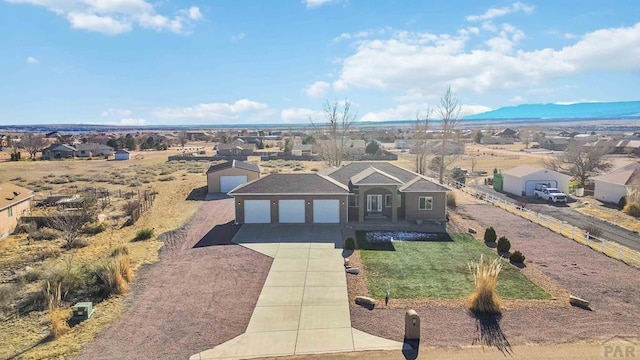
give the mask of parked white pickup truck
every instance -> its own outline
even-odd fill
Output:
[[[541,184],[536,184],[534,191],[534,197],[537,199],[541,199],[550,202],[557,203],[562,202],[567,203],[567,195],[556,188],[550,187],[545,186],[547,185]]]

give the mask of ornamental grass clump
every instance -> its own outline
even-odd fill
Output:
[[[468,307],[473,312],[495,314],[501,314],[501,304],[496,292],[497,282],[499,274],[502,268],[501,260],[498,257],[491,262],[485,261],[481,255],[479,262],[470,261],[468,265],[470,271],[474,278],[475,287],[473,292],[468,299]]]

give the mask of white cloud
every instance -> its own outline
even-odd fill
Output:
[[[282,120],[286,123],[296,123],[307,122],[312,121],[317,123],[324,122],[324,112],[320,111],[313,110],[305,108],[286,108],[281,111],[281,116]]]
[[[26,58],[26,62],[30,64],[38,64],[39,62],[39,60],[34,57],[30,57],[32,56]]]
[[[127,109],[115,108],[109,108],[101,113],[102,118],[103,117],[118,116],[128,116],[132,114],[132,111]]]
[[[371,37],[377,35],[383,35],[394,30],[389,26],[376,29],[370,29],[356,32],[352,33],[342,33],[333,39],[331,43],[334,44],[344,41],[353,40],[363,39]]]
[[[501,17],[505,16],[509,14],[519,12],[523,12],[527,14],[531,13],[534,9],[534,7],[520,2],[516,2],[508,6],[500,8],[490,8],[480,15],[470,15],[465,18],[468,22],[485,21],[489,21]]]
[[[519,103],[523,101],[523,97],[519,95],[518,95],[516,96],[515,96],[508,101],[513,102]]]
[[[240,33],[232,35],[231,37],[231,41],[234,42],[238,42],[244,39],[245,37],[246,36],[244,32],[240,32]]]
[[[119,122],[112,123],[113,125],[126,126],[141,126],[148,125],[148,123],[145,119],[137,118],[123,118],[118,121]]]
[[[412,102],[399,104],[395,107],[375,112],[369,112],[362,116],[360,120],[363,121],[378,121],[401,120],[415,120],[419,112],[422,119],[426,112],[425,104]],[[481,105],[476,105],[462,104],[460,107],[460,111],[459,118],[470,115],[490,111],[491,108]],[[437,121],[436,115],[437,113],[434,108],[431,108],[431,119]]]
[[[331,3],[336,3],[344,1],[345,0],[304,0],[302,1],[306,6],[308,8],[314,8],[322,6]]]
[[[158,31],[166,30],[176,33],[185,33],[195,22],[203,18],[199,8],[195,7],[179,10],[175,16],[171,17],[158,13],[153,5],[145,0],[5,0],[11,3],[22,4],[29,4],[44,7],[57,14],[65,17],[73,28],[102,33],[108,35],[117,35],[131,31],[134,25]]]
[[[584,35],[573,44],[560,49],[547,48],[528,50],[518,49],[519,42],[526,34],[509,24],[502,24],[497,35],[485,44],[470,46],[468,35],[462,35],[398,32],[386,39],[368,39],[360,41],[352,54],[342,59],[340,75],[333,83],[334,90],[340,91],[352,88],[368,88],[406,92],[412,88],[424,93],[439,93],[450,84],[456,92],[474,92],[481,93],[497,89],[534,88],[544,81],[566,77],[577,73],[591,71],[640,71],[640,22],[632,26],[598,30]]]
[[[153,111],[154,115],[160,118],[166,119],[179,120],[181,119],[186,120],[210,120],[214,121],[223,120],[225,121],[251,119],[262,119],[260,115],[266,112],[272,113],[267,104],[257,102],[246,99],[242,99],[232,103],[204,103],[188,107],[158,108]]]
[[[313,98],[317,98],[325,96],[330,87],[330,84],[326,82],[322,81],[317,81],[312,84],[305,87],[305,93],[309,96]]]

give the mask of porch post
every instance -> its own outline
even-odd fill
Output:
[[[391,192],[392,194],[392,221],[393,223],[397,222],[397,197],[397,187],[394,186]]]
[[[359,186],[358,191],[358,222],[363,223],[365,219],[365,213],[366,199],[365,190],[366,190],[363,186]]]

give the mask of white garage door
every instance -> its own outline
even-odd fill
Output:
[[[241,176],[220,176],[220,184],[221,192],[223,193],[227,193],[232,190],[239,185],[243,184],[247,182],[247,178],[246,174]]]
[[[340,215],[339,200],[313,200],[313,223],[340,223]]]
[[[279,223],[305,223],[305,200],[279,200]]]
[[[244,223],[271,223],[270,201],[268,200],[244,200]]]

